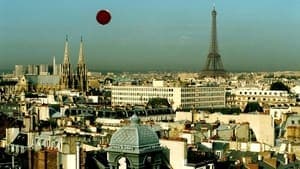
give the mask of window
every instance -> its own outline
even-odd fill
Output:
[[[220,151],[216,151],[216,154],[219,158],[220,160],[222,157],[222,152]]]

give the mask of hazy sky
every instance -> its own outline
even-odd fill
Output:
[[[66,33],[69,37],[71,63],[77,63],[80,37],[82,34],[85,44],[85,55],[89,69],[130,71],[139,70],[176,70],[199,71],[203,69],[208,52],[210,36],[212,1],[208,0],[49,0],[45,1],[37,0],[0,0],[0,69],[12,68],[16,64],[40,64],[51,63],[52,57],[56,56],[56,62],[62,62],[65,38]],[[217,21],[219,49],[225,69],[229,71],[242,71],[257,70],[261,71],[286,70],[300,70],[300,0],[216,0]],[[102,26],[97,23],[95,17],[97,12],[102,9],[107,9],[111,11],[112,19],[108,25]]]

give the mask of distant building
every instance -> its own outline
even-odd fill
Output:
[[[167,98],[173,109],[183,109],[200,108],[215,107],[213,108],[220,107],[225,107],[225,91],[223,87],[174,87],[152,86],[111,86],[112,100],[112,106],[121,105],[128,105],[126,104],[135,105],[144,105],[148,103],[149,99],[154,98]]]
[[[42,92],[44,91],[46,92],[50,90],[56,90],[60,89],[60,77],[57,75],[26,75],[26,78],[28,82],[28,86],[30,90],[38,91]]]
[[[38,75],[39,71],[38,65],[34,65],[30,64],[31,65],[27,65],[27,73],[25,74],[34,75]]]
[[[32,64],[24,66],[25,65],[15,65],[14,75],[19,77],[24,75],[28,78],[29,87],[39,88],[46,89],[52,88],[59,89],[76,89],[83,92],[87,91],[88,87],[87,72],[87,67],[85,61],[83,50],[83,41],[81,38],[77,68],[75,74],[72,70],[69,53],[69,47],[68,38],[66,37],[63,62],[62,64],[56,64],[55,57],[54,57],[51,65],[45,64],[40,64],[38,65]],[[57,85],[57,78],[59,78],[59,82]],[[41,85],[38,87],[36,86]]]
[[[194,115],[193,119],[196,120],[204,120],[208,123],[214,123],[217,121],[221,122],[219,123],[224,123],[226,124],[230,122],[241,123],[243,127],[241,128],[237,128],[236,132],[234,133],[238,135],[238,137],[235,137],[242,141],[243,140],[247,140],[246,134],[247,136],[249,135],[245,132],[249,127],[255,134],[255,135],[257,142],[265,143],[269,145],[274,146],[275,142],[275,128],[272,117],[270,115],[264,114],[249,114],[243,113],[236,115],[238,114],[224,114],[218,113],[206,114],[202,113],[194,113]],[[192,119],[191,116],[192,112],[176,112],[176,120],[179,121],[184,120],[188,120]],[[188,119],[185,117],[189,117]]]
[[[300,115],[296,114],[295,115],[291,115],[287,117],[286,121],[281,127],[281,131],[280,135],[283,136],[284,139],[289,141],[290,142],[296,143],[300,143]]]
[[[49,73],[49,65],[45,64],[40,64],[39,67],[39,75],[48,75]]]
[[[20,76],[24,75],[25,71],[24,70],[24,66],[22,65],[15,65],[15,71],[14,72],[15,76]]]
[[[234,100],[233,104],[240,107],[240,108],[244,109],[248,102],[258,102],[262,106],[269,105],[267,106],[274,105],[287,104],[296,103],[296,99],[292,97],[291,96],[287,91],[271,90],[252,89],[244,88],[239,88],[241,89],[237,89],[232,93],[234,96]]]
[[[52,72],[49,70],[52,70],[52,64],[51,66],[47,64],[40,64],[38,65],[34,64],[31,64],[27,65],[15,65],[15,76],[30,75],[48,75]]]
[[[0,101],[5,101],[3,100],[9,99],[7,97],[12,94],[16,91],[16,86],[18,83],[18,78],[10,79],[2,79],[1,77],[0,82]]]

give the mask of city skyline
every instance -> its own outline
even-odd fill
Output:
[[[73,2],[69,0],[45,2],[36,2],[31,0],[25,2],[1,1],[1,16],[2,23],[0,29],[0,69],[13,69],[14,64],[50,64],[54,55],[57,63],[62,63],[63,59],[64,41],[66,33],[69,37],[70,49],[70,58],[72,65],[77,62],[80,39],[82,35],[85,43],[85,54],[88,69],[93,70],[138,71],[156,70],[177,71],[199,71],[203,69],[208,51],[210,39],[212,1],[199,1],[193,0],[188,2],[176,0],[160,2],[156,0],[144,2],[134,1],[119,2],[115,0],[105,1]],[[285,1],[275,0],[271,2],[262,1],[241,2],[234,0],[216,1],[218,35],[219,49],[222,56],[224,67],[227,71],[261,71],[298,70],[299,66],[297,48],[299,44],[300,35],[297,31],[300,27],[300,23],[296,20],[300,18],[299,6],[300,2],[295,0]],[[112,20],[107,26],[102,26],[97,23],[95,17],[97,12],[102,9],[111,10]]]

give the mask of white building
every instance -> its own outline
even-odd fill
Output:
[[[282,120],[283,115],[286,114],[292,113],[291,107],[273,107],[271,108],[270,109],[270,116],[275,120]]]
[[[296,95],[299,100],[300,98],[300,86],[298,85],[296,86],[292,88],[291,87],[291,92],[292,92]]]
[[[214,169],[215,167],[213,163],[211,162],[207,162],[203,161],[203,163],[198,166],[194,166],[190,164],[188,164],[188,158],[187,141],[184,139],[160,139],[159,141],[162,147],[164,147],[168,148],[169,152],[169,162],[173,169]]]
[[[296,99],[292,97],[291,96],[287,91],[275,90],[265,90],[254,88],[240,88],[235,90],[231,93],[234,95],[234,100],[233,104],[242,108],[244,108],[247,104],[247,103],[252,101],[260,103],[262,105],[268,105],[285,104],[296,103]]]
[[[180,108],[193,108],[216,107],[225,107],[225,91],[223,87],[200,87],[196,86],[190,87],[165,87],[161,85],[145,86],[112,86],[111,88],[112,106],[121,105],[143,105],[148,103],[149,99],[154,98],[166,98],[172,106],[173,110]]]
[[[15,65],[15,71],[14,72],[15,76],[20,76],[24,75],[24,66],[22,65]]]
[[[206,123],[214,123],[218,121],[222,124],[227,124],[231,121],[235,121],[236,124],[240,124],[249,123],[249,127],[255,134],[257,141],[257,142],[266,144],[272,146],[274,146],[275,142],[275,128],[272,117],[270,115],[264,114],[254,114],[242,113],[238,115],[236,114],[228,114],[214,113],[210,114],[202,112],[200,113],[193,113],[193,119],[196,120],[205,120]],[[176,114],[176,120],[174,121],[183,121],[187,120],[192,121],[192,112],[181,112],[177,111]],[[214,132],[209,134],[209,133],[206,135],[215,135],[216,133]],[[246,133],[241,133],[240,137],[241,137]],[[237,133],[234,134],[237,135]]]

